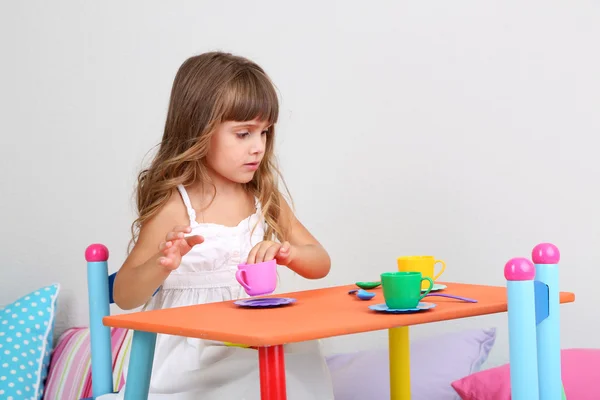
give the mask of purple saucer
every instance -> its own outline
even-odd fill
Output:
[[[290,304],[296,302],[296,299],[292,298],[251,298],[249,299],[239,300],[233,303],[242,307],[267,308],[277,307]]]

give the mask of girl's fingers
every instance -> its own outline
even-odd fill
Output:
[[[173,232],[178,232],[189,233],[191,232],[191,228],[192,227],[188,226],[179,225],[173,228]]]
[[[290,260],[291,262],[291,257],[293,257],[291,244],[288,242],[284,242],[279,250],[278,254],[277,254],[276,258],[279,264],[289,266]]]
[[[193,235],[195,236],[186,237],[185,240],[190,247],[192,247],[198,244],[200,244],[204,242],[204,238],[202,236],[198,235]]]
[[[176,269],[179,265],[181,261],[181,258],[179,254],[176,250],[172,250],[175,248],[172,248],[167,250],[165,256],[159,258],[158,262],[162,266],[172,270]]]
[[[259,248],[256,254],[255,259],[255,263],[260,263],[265,261],[265,256],[269,248],[271,247],[272,243],[268,242],[263,242]]]
[[[166,257],[160,257],[158,261],[161,266],[165,267],[169,267],[172,265],[172,261],[170,258]]]
[[[267,249],[263,257],[263,261],[270,261],[274,259],[279,252],[280,248],[280,246],[276,244],[274,244],[267,248]]]
[[[251,264],[255,263],[255,260],[256,254],[260,245],[261,244],[256,244],[251,250],[247,258],[246,262],[247,264]]]
[[[180,239],[178,239],[173,241],[163,242],[163,243],[160,249],[166,257],[167,256],[172,253],[178,251],[178,248],[180,244]]]
[[[173,243],[170,241],[166,241],[168,242],[164,242],[160,243],[159,248],[160,251],[163,251],[171,247],[172,247]]]
[[[166,241],[180,239],[184,238],[185,234],[190,233],[191,233],[191,227],[189,226],[185,226],[179,225],[174,228],[171,232],[167,233],[166,237]]]
[[[184,238],[184,234],[183,232],[179,232],[171,231],[173,232],[169,232],[166,236],[166,241],[171,241]]]
[[[281,254],[289,253],[290,249],[290,243],[287,241],[285,241],[282,245],[279,251]]]
[[[181,252],[181,247],[180,249],[181,244],[185,243],[186,242],[182,240],[178,240],[173,242],[172,241],[173,245],[167,249],[167,254],[171,255],[179,255]]]

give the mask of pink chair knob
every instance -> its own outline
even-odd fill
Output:
[[[535,278],[536,270],[534,264],[529,260],[525,258],[514,258],[505,263],[504,274],[505,278],[510,281],[517,281],[534,280]]]
[[[560,260],[560,253],[558,248],[554,245],[550,243],[541,243],[534,247],[532,253],[532,257],[533,263],[538,264],[558,264]]]
[[[108,260],[109,256],[109,252],[107,247],[101,244],[93,244],[88,246],[85,252],[85,257],[87,262],[104,262]]]

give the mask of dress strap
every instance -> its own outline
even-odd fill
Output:
[[[255,196],[254,198],[255,200],[255,208],[257,213],[260,214],[261,210],[261,204],[259,198]]]
[[[188,194],[185,188],[181,183],[177,188],[182,198],[183,202],[186,207],[191,226],[196,226],[197,224],[196,217],[196,213],[193,207],[192,207],[190,199]]]

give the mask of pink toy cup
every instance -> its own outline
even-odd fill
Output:
[[[270,261],[254,264],[242,264],[238,265],[238,271],[236,271],[236,279],[244,288],[247,294],[251,296],[264,295],[273,293],[275,291],[277,282],[277,274],[276,270],[277,266],[275,259]]]

